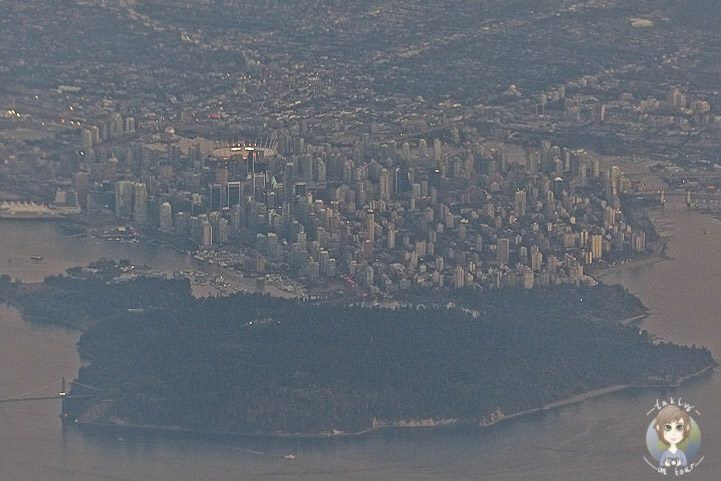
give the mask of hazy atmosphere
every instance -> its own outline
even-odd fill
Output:
[[[341,0],[263,1],[223,0],[6,0],[0,3],[0,393],[0,479],[9,481],[194,480],[500,480],[717,479],[721,468],[721,384],[716,367],[720,358],[721,196],[721,7],[713,1]]]

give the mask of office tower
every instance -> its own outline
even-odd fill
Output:
[[[526,170],[530,175],[535,176],[538,170],[539,158],[539,154],[537,150],[533,149],[527,149],[525,153],[526,159]]]
[[[228,206],[232,207],[240,204],[241,196],[241,182],[228,182],[227,186],[227,190]]]
[[[115,139],[121,137],[123,134],[123,120],[121,115],[117,112],[112,115],[110,121],[109,135],[111,139]]]
[[[592,235],[590,239],[591,241],[591,252],[594,260],[602,258],[603,250],[603,239],[602,235],[598,234],[596,235]]]
[[[401,155],[404,160],[408,160],[410,157],[410,146],[408,142],[404,142],[402,145],[402,151]]]
[[[542,262],[543,258],[542,253],[539,252],[539,246],[533,245],[530,249],[530,266],[533,271],[540,271],[542,266]]]
[[[217,229],[217,233],[214,237],[213,241],[219,244],[223,244],[228,242],[229,234],[229,222],[223,217],[219,218],[217,223],[218,227]]]
[[[620,186],[621,170],[619,166],[612,166],[610,169],[610,177],[611,187],[615,192],[619,192]]]
[[[374,272],[372,267],[368,266],[362,271],[363,277],[361,281],[362,283],[365,287],[372,287],[374,283]]]
[[[465,285],[465,272],[464,270],[461,266],[457,266],[454,272],[454,284],[457,289],[463,288]]]
[[[209,209],[212,211],[218,211],[222,208],[223,204],[222,199],[222,194],[223,190],[221,184],[217,183],[209,185]]]
[[[74,174],[74,190],[78,193],[79,205],[84,208],[88,207],[87,206],[87,195],[89,191],[89,173],[80,171]]]
[[[550,172],[553,166],[552,147],[551,141],[546,140],[542,140],[540,144],[540,153],[539,151],[541,168],[544,172]]]
[[[515,213],[518,218],[523,218],[526,214],[526,206],[527,208],[526,194],[525,190],[521,189],[515,192]]]
[[[599,103],[595,106],[594,110],[594,114],[595,120],[599,122],[603,122],[605,121],[606,113],[606,105],[601,103]]]
[[[586,162],[583,160],[581,162],[580,160],[578,167],[579,179],[580,185],[585,188],[588,184],[587,177],[587,166]]]
[[[107,160],[103,174],[103,180],[107,181],[112,182],[116,181],[117,177],[117,171],[119,161],[116,157],[112,157]]]
[[[210,246],[213,242],[213,238],[212,227],[209,221],[207,219],[201,221],[202,233],[202,246]]]
[[[188,158],[192,164],[200,163],[202,160],[201,147],[201,143],[195,143],[188,148]]]
[[[124,119],[124,129],[126,134],[130,134],[135,133],[135,119],[132,117],[128,117]]]
[[[146,224],[147,220],[147,193],[146,184],[142,183],[135,183],[133,193],[133,205],[132,209],[133,215],[133,219],[136,224],[141,226]]]
[[[100,143],[101,139],[100,138],[100,132],[98,127],[96,126],[91,126],[89,130],[91,131],[92,139],[92,144],[95,145],[99,143]]]
[[[99,129],[98,131],[99,137],[101,141],[105,141],[109,139],[109,123],[107,122],[103,122],[98,125]]]
[[[436,161],[440,161],[442,157],[442,145],[441,140],[436,138],[433,142],[433,152],[434,160]]]
[[[313,177],[313,158],[310,156],[305,156],[300,159],[300,179],[306,181],[312,181]]]
[[[284,202],[292,203],[294,199],[295,181],[296,181],[295,174],[295,164],[292,162],[287,162],[283,174],[283,190]]]
[[[82,145],[83,149],[88,149],[93,146],[93,142],[92,133],[90,129],[86,129],[84,128],[81,132]]]
[[[422,159],[423,158],[427,157],[428,153],[427,143],[425,139],[420,139],[418,146],[419,150],[419,155]]]
[[[370,241],[371,245],[374,243],[375,237],[375,217],[373,209],[369,209],[366,214],[366,238]]]
[[[499,238],[497,241],[497,260],[499,264],[503,265],[507,265],[509,261],[510,245],[510,240],[507,238]]]
[[[220,184],[223,186],[227,185],[229,180],[229,173],[228,169],[224,168],[220,168],[215,171],[215,179],[216,183]]]
[[[391,174],[389,170],[384,167],[381,171],[379,178],[379,195],[381,200],[390,200],[392,192],[392,181]]]
[[[532,289],[534,285],[534,274],[532,270],[527,267],[523,269],[521,276],[521,284],[524,289]]]
[[[132,213],[133,201],[133,182],[124,180],[116,182],[115,195],[115,212],[117,217],[124,218],[130,218]]]
[[[320,183],[326,182],[327,173],[326,172],[326,165],[325,160],[319,159],[316,161],[315,176],[315,180]]]
[[[173,229],[172,216],[172,208],[170,202],[163,202],[160,207],[159,226],[159,230],[162,232],[169,232]]]
[[[607,229],[611,229],[616,222],[616,209],[615,209],[609,205],[603,212],[603,224]]]
[[[188,236],[190,233],[190,216],[185,212],[178,212],[174,214],[174,224],[176,232],[180,235],[184,236]],[[172,227],[166,220],[164,226],[165,228]],[[161,205],[161,218],[162,216],[162,211],[163,207]]]

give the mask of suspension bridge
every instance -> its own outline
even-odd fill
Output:
[[[102,391],[102,389],[84,384],[76,380],[67,383],[65,377],[47,385],[39,387],[13,397],[4,398],[0,398],[0,404],[9,403],[16,403],[34,401],[52,400],[61,399],[61,412],[60,416],[64,422],[68,419],[69,415],[67,407],[68,400],[77,399],[85,399],[97,397]],[[67,389],[68,384],[96,392],[96,394],[70,394]],[[55,386],[59,386],[60,390],[57,393],[49,394],[42,393],[49,390]]]

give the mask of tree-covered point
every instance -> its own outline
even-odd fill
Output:
[[[63,305],[63,323],[71,311],[95,320],[81,337],[79,349],[93,361],[78,374],[82,383],[104,389],[100,398],[75,405],[73,414],[85,422],[116,422],[241,433],[294,433],[315,434],[332,430],[359,431],[372,426],[374,418],[390,422],[411,419],[454,419],[476,423],[499,411],[507,415],[544,405],[584,391],[619,384],[673,381],[714,364],[706,349],[654,343],[636,327],[609,321],[608,305],[599,300],[628,298],[627,305],[638,305],[623,289],[601,286],[579,289],[564,287],[541,292],[501,291],[480,294],[477,317],[457,309],[435,308],[386,309],[310,304],[255,295],[236,295],[223,298],[193,299],[185,282],[142,279],[117,284],[98,279],[81,281],[64,277],[48,279],[43,289],[16,296],[23,308],[33,310],[40,301]],[[75,385],[73,393],[91,393]]]

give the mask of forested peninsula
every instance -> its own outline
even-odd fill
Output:
[[[61,324],[83,329],[78,349],[91,363],[80,370],[77,380],[102,392],[75,385],[71,394],[92,394],[96,397],[69,403],[70,413],[80,423],[129,425],[257,435],[323,435],[361,432],[374,427],[453,423],[482,425],[591,390],[619,385],[670,384],[715,364],[708,349],[655,342],[635,324],[620,321],[644,314],[640,302],[619,286],[568,287],[560,286],[542,290],[509,290],[455,293],[452,304],[440,307],[420,306],[390,309],[285,300],[257,294],[195,299],[188,281],[142,277],[122,281],[112,275],[72,271],[67,275],[49,277],[40,285],[15,284],[6,276],[0,277],[0,298],[19,307],[29,320]]]

